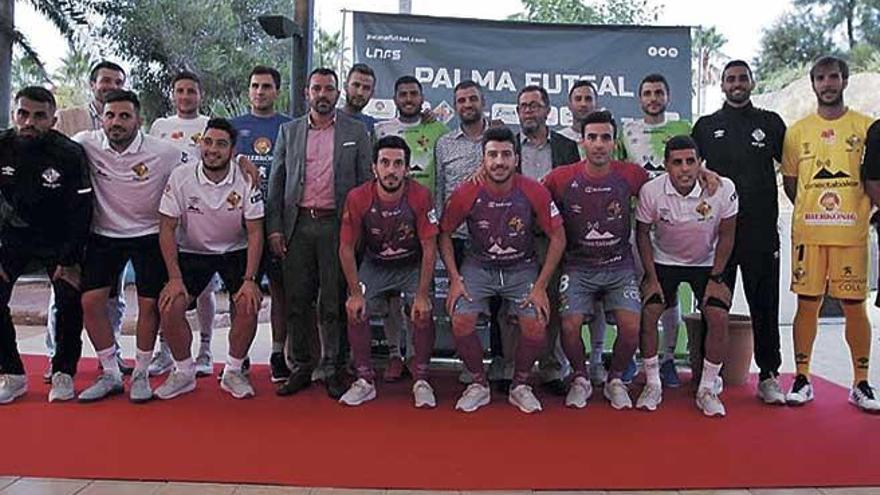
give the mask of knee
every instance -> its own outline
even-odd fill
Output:
[[[91,316],[94,316],[102,313],[106,314],[106,305],[107,299],[106,295],[101,293],[101,291],[88,291],[90,292],[83,293],[81,297],[81,302],[84,314]]]
[[[641,319],[642,318],[643,322],[656,324],[666,309],[662,303],[648,303],[643,306]]]
[[[583,318],[577,316],[571,317],[562,318],[562,324],[561,326],[563,334],[567,336],[569,335],[576,334],[580,336],[581,331],[581,327],[583,323]]]
[[[546,338],[546,325],[535,319],[531,318],[520,318],[520,326],[523,337],[533,340],[541,340]]]
[[[475,332],[476,315],[464,314],[455,314],[452,319],[452,332],[455,337],[467,337]]]
[[[711,306],[707,306],[703,311],[703,315],[707,323],[709,332],[726,332],[728,323],[729,315],[727,310],[720,308]]]

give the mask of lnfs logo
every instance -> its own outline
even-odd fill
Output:
[[[401,60],[401,49],[385,49],[377,47],[367,47],[365,54],[366,58],[370,59],[393,60]]]

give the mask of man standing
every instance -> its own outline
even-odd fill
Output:
[[[604,311],[616,321],[618,333],[613,352],[609,379],[604,388],[604,395],[615,409],[632,408],[632,403],[622,377],[632,359],[638,343],[640,305],[638,286],[630,243],[632,202],[647,179],[645,171],[635,164],[610,160],[615,144],[616,124],[608,111],[598,111],[588,116],[584,123],[583,142],[586,157],[584,161],[556,169],[547,176],[544,181],[561,210],[568,241],[566,255],[559,286],[562,321],[562,345],[574,371],[565,402],[568,407],[584,408],[593,391],[587,375],[585,350],[580,331],[585,319],[605,318],[606,314],[595,314],[597,298],[602,297]]]
[[[664,76],[656,73],[645,76],[638,86],[638,97],[643,115],[642,119],[629,121],[622,124],[618,154],[620,159],[641,165],[648,173],[650,179],[664,173],[663,162],[665,144],[672,136],[690,134],[691,126],[689,122],[684,120],[667,120],[666,112],[669,100],[669,86]],[[676,371],[674,360],[681,321],[681,306],[677,302],[665,311],[661,319],[663,326],[663,346],[661,350],[661,377],[665,386],[676,387],[682,385]],[[636,371],[633,366],[630,371]]]
[[[549,305],[546,288],[565,247],[565,235],[559,213],[547,190],[536,181],[516,173],[516,138],[508,128],[491,128],[484,133],[483,141],[485,181],[465,183],[454,192],[448,203],[441,222],[440,250],[451,280],[446,310],[452,317],[453,333],[457,352],[474,379],[456,404],[456,409],[470,413],[490,402],[490,392],[482,362],[482,347],[474,329],[479,313],[487,314],[489,297],[500,296],[510,305],[510,311],[518,316],[521,333],[516,351],[513,380],[508,396],[509,402],[528,414],[539,411],[543,408],[527,383],[534,363],[546,344],[546,323],[549,318]],[[451,235],[463,222],[467,222],[471,242],[460,270],[456,263]],[[551,240],[539,274],[534,234],[536,228],[542,229]]]
[[[201,84],[197,75],[189,71],[180,71],[171,81],[171,96],[176,112],[174,116],[160,118],[153,122],[149,134],[172,143],[193,157],[199,156],[199,142],[209,118],[199,113],[201,98]],[[196,309],[200,333],[200,345],[195,366],[197,376],[208,376],[213,374],[213,359],[211,353],[211,341],[216,305],[215,291],[219,289],[219,281],[215,276],[204,290],[197,296]],[[153,357],[148,371],[151,376],[161,375],[169,371],[174,365],[164,334],[160,333],[160,348]]]
[[[345,90],[345,104],[342,109],[346,113],[362,122],[366,128],[369,135],[373,135],[377,119],[363,113],[363,109],[367,106],[373,95],[375,87],[375,74],[372,68],[365,64],[361,63],[356,63],[350,69],[346,79]]]
[[[87,158],[82,148],[52,128],[55,121],[56,104],[53,95],[46,88],[25,87],[15,95],[12,116],[13,128],[0,132],[0,404],[8,403],[27,393],[27,377],[16,346],[16,335],[9,309],[9,301],[16,279],[30,267],[37,265],[45,269],[50,278],[57,303],[57,347],[51,361],[51,381],[49,402],[71,400],[74,396],[73,381],[81,351],[82,308],[80,304],[80,271],[92,208],[92,192],[89,179]]]
[[[276,112],[275,105],[281,86],[281,77],[279,72],[273,68],[262,66],[257,66],[250,72],[248,94],[250,105],[250,113],[233,118],[231,122],[238,133],[236,144],[236,153],[245,155],[259,168],[261,179],[260,186],[264,198],[268,198],[268,182],[273,162],[273,153],[281,124],[291,121],[289,116]],[[285,343],[287,337],[285,299],[281,260],[267,250],[263,255],[260,273],[268,276],[271,301],[270,315],[272,332],[272,352],[270,356],[271,378],[272,382],[280,382],[287,379],[290,373],[284,353]]]
[[[558,133],[576,143],[580,143],[582,139],[581,130],[586,117],[595,110],[598,102],[597,92],[594,84],[590,81],[581,79],[575,82],[570,88],[568,102],[568,108],[571,114],[572,120],[571,125],[559,130]]]
[[[701,378],[696,394],[696,406],[707,416],[723,416],[727,413],[720,399],[719,375],[727,341],[728,313],[731,301],[731,292],[724,280],[724,270],[733,248],[738,204],[737,193],[731,180],[722,177],[720,186],[713,196],[706,195],[697,180],[701,159],[695,142],[687,135],[673,137],[667,142],[664,161],[666,173],[655,178],[642,187],[636,214],[638,247],[645,273],[641,291],[644,304],[642,312],[641,350],[647,382],[637,402],[637,408],[654,411],[663,399],[657,351],[657,323],[664,309],[674,304],[678,285],[685,282],[691,286],[708,327]]]
[[[352,189],[347,198],[342,220],[339,255],[349,292],[346,308],[348,315],[348,334],[358,378],[339,401],[354,406],[375,398],[374,372],[370,363],[371,341],[369,316],[387,305],[391,296],[402,297],[410,315],[415,350],[413,395],[415,407],[436,407],[433,389],[427,380],[434,339],[431,291],[436,253],[437,218],[429,190],[408,177],[410,154],[409,146],[399,136],[386,136],[375,143],[373,155],[373,172],[376,179]],[[355,248],[363,238],[364,258],[359,268],[356,263]]]
[[[781,360],[778,320],[779,302],[779,238],[777,230],[778,204],[775,163],[781,161],[785,125],[779,115],[773,112],[755,108],[749,98],[755,84],[751,70],[745,61],[735,60],[728,63],[722,72],[721,87],[726,99],[723,107],[715,113],[700,118],[694,126],[692,135],[708,168],[734,181],[740,199],[733,253],[724,274],[724,279],[731,292],[735,291],[737,268],[741,270],[752,323],[756,363],[760,371],[757,395],[766,404],[785,404],[785,396],[778,379]]]
[[[261,295],[257,280],[260,257],[263,251],[263,203],[260,189],[254,187],[248,177],[231,164],[237,132],[226,119],[213,119],[208,122],[200,141],[201,162],[183,165],[173,171],[164,192],[159,209],[161,216],[159,239],[169,279],[160,295],[159,303],[164,331],[167,335],[177,368],[156,391],[157,398],[169,399],[196,389],[196,371],[190,352],[192,335],[185,321],[185,312],[192,299],[191,294],[199,294],[208,286],[212,278],[219,274],[228,290],[233,318],[230,332],[228,357],[221,381],[221,387],[237,399],[253,396],[254,391],[241,367],[255,335]]]
[[[159,222],[158,208],[162,192],[173,169],[188,159],[186,154],[172,145],[141,132],[140,103],[135,93],[119,89],[106,95],[103,112],[103,130],[79,133],[75,138],[85,149],[91,164],[96,205],[85,257],[82,302],[85,326],[104,370],[95,383],[78,396],[85,403],[123,392],[122,376],[115,358],[116,348],[106,308],[109,293],[129,259],[135,268],[138,297],[137,344],[136,364],[131,383],[130,400],[141,403],[152,398],[147,372],[159,324],[157,298],[167,276],[162,261],[158,240]]]
[[[369,137],[361,123],[345,114],[334,111],[339,96],[337,75],[331,69],[318,68],[309,75],[306,93],[310,109],[308,114],[281,126],[270,176],[267,222],[268,239],[272,253],[283,260],[284,283],[294,367],[288,379],[276,392],[280,395],[291,395],[309,385],[316,361],[323,370],[328,394],[337,400],[346,390],[338,371],[344,366],[344,357],[341,351],[343,319],[342,280],[338,255],[340,214],[346,196],[353,187],[371,179]],[[309,312],[321,291],[320,327],[323,356],[313,358],[311,344],[314,340],[314,326],[309,324]]]
[[[868,382],[871,330],[864,303],[867,293],[867,237],[871,204],[871,199],[866,192],[860,169],[867,130],[871,123],[870,118],[845,107],[843,94],[848,82],[849,70],[845,61],[826,55],[816,61],[810,71],[812,87],[817,99],[817,113],[795,123],[785,135],[782,159],[783,182],[786,195],[794,204],[792,223],[792,291],[798,294],[798,306],[793,325],[794,348],[797,375],[786,398],[789,405],[802,405],[814,399],[809,378],[811,356],[817,329],[820,308],[826,290],[833,297],[840,299],[845,319],[845,337],[850,349],[854,376],[849,401],[864,411],[880,411],[880,404]]]
[[[540,86],[526,86],[520,90],[517,100],[517,114],[519,118],[521,133],[517,135],[520,162],[519,167],[522,174],[540,182],[551,170],[560,166],[578,162],[580,158],[577,143],[548,128],[546,123],[550,110],[550,102],[548,92]],[[562,348],[560,337],[561,324],[558,308],[559,272],[552,277],[548,290],[548,296],[550,300],[550,314],[547,329],[547,347],[539,359],[539,378],[546,389],[556,395],[563,395],[567,392],[563,381],[570,372],[571,367]],[[548,244],[547,238],[538,234],[536,245],[539,259],[544,259]],[[506,360],[512,360],[513,356],[505,356]]]

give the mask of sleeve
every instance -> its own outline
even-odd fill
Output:
[[[362,227],[363,217],[363,213],[366,209],[361,203],[361,188],[358,187],[353,189],[348,193],[343,209],[340,230],[340,242],[349,246],[354,246],[359,242]]]
[[[726,178],[721,180],[724,185],[724,192],[722,210],[720,213],[722,219],[728,219],[737,215],[738,211],[738,195],[734,183]]]
[[[542,179],[542,183],[544,186],[550,193],[553,199],[558,202],[561,195],[560,191],[563,180],[564,169],[554,169]]]
[[[799,132],[788,130],[785,135],[783,143],[781,166],[780,170],[783,176],[793,177],[797,177],[798,173],[799,146],[798,139]]]
[[[70,238],[62,249],[60,263],[65,267],[82,262],[86,243],[90,231],[93,203],[93,192],[90,177],[90,165],[84,149],[77,145],[77,152],[73,160],[76,172],[74,181],[69,186],[67,192],[69,207],[65,209],[67,217],[67,225],[71,227]]]
[[[864,180],[880,180],[880,119],[871,125],[867,132],[865,147],[865,152],[862,167],[862,175]]]
[[[633,163],[625,163],[625,176],[630,188],[631,196],[638,196],[640,191],[643,186],[649,179],[649,177],[645,169]]]
[[[784,141],[786,134],[786,125],[780,116],[774,112],[771,115],[771,119],[774,132],[772,145],[774,146],[773,151],[773,159],[781,164],[782,160]]]
[[[161,119],[156,119],[151,125],[148,134],[155,137],[159,137],[161,124],[160,123]]]
[[[295,124],[285,124],[280,127],[273,154],[273,158],[268,183],[268,195],[266,207],[266,234],[284,233],[283,220],[282,214],[287,173],[286,160],[287,141],[289,137],[289,130]]]
[[[243,210],[244,220],[255,220],[264,218],[265,214],[265,208],[262,190],[258,187],[252,187],[250,178],[246,178],[246,182],[245,195],[248,199],[245,203]]]
[[[549,236],[558,228],[562,226],[562,217],[549,191],[539,183],[535,182],[524,182],[522,184],[523,190],[529,200],[536,215],[537,222],[543,231]]]
[[[159,213],[168,217],[179,218],[183,213],[181,206],[178,201],[178,182],[177,178],[180,174],[176,173],[172,173],[167,182],[160,201]]]
[[[657,216],[656,205],[652,193],[652,186],[648,186],[642,188],[638,196],[638,202],[635,213],[636,221],[646,224],[654,224],[657,220]]]
[[[446,202],[440,222],[440,231],[444,233],[453,233],[458,227],[466,218],[476,198],[478,187],[471,184],[464,184],[453,192],[448,201]]]
[[[693,138],[702,154],[702,152],[705,148],[704,144],[705,142],[703,135],[703,128],[706,122],[706,117],[700,117],[696,122],[691,131],[691,137]]]
[[[372,148],[372,144],[370,141],[370,136],[365,132],[359,133],[358,142],[358,149],[356,167],[356,173],[357,175],[355,183],[358,185],[372,180],[372,172],[371,168],[372,160],[371,152]],[[360,122],[356,122],[359,127],[365,127]]]
[[[435,177],[435,193],[434,202],[436,211],[442,212],[443,208],[443,200],[446,196],[445,192],[446,188],[446,183],[445,162],[441,160],[442,156],[442,145],[443,141],[441,137],[435,144],[434,149]]]
[[[436,237],[439,232],[439,223],[434,205],[429,191],[426,189],[409,198],[410,206],[413,210],[416,216],[416,226],[419,238],[422,240],[427,240]]]

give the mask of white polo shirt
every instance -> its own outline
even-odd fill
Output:
[[[156,119],[150,128],[149,135],[165,140],[174,144],[182,150],[191,152],[198,156],[198,143],[206,127],[209,117],[201,115],[191,119],[183,119],[176,115],[169,117]]]
[[[244,221],[264,218],[264,206],[261,189],[251,187],[251,180],[232,163],[229,171],[224,179],[216,184],[206,176],[200,163],[190,163],[175,170],[171,175],[162,197],[159,213],[179,219],[178,234],[178,244],[181,252],[201,254],[222,254],[247,248],[247,233]]]
[[[166,142],[139,132],[127,149],[120,153],[112,149],[103,130],[79,132],[73,139],[85,148],[90,164],[91,177],[95,198],[95,207],[93,211],[92,232],[104,236],[116,238],[129,238],[159,233],[159,204],[164,187],[173,169],[190,159],[187,153]]]
[[[668,174],[663,174],[646,183],[641,189],[636,214],[637,221],[653,225],[652,243],[654,251],[654,261],[662,265],[712,267],[714,263],[715,249],[718,239],[718,231],[721,220],[733,217],[738,213],[738,199],[734,184],[731,180],[722,177],[720,186],[714,195],[710,196],[702,190],[698,182],[688,196],[684,196],[677,192],[672,184]]]

